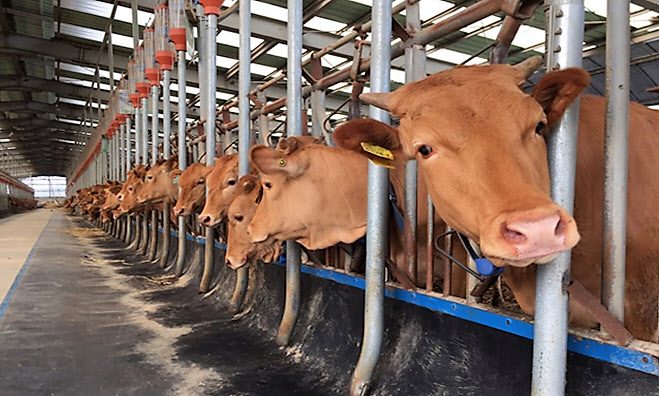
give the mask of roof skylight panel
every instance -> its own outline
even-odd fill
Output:
[[[328,19],[316,16],[305,23],[303,27],[325,32],[337,32],[345,28],[347,26],[342,23]]]
[[[258,15],[274,19],[281,21],[288,21],[288,12],[286,8],[280,7],[270,4],[258,1],[252,1],[252,6],[251,8],[252,14]]]

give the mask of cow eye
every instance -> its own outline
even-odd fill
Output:
[[[128,188],[129,191],[133,191],[133,188],[131,187]]]
[[[153,176],[147,176],[147,180],[152,180],[153,178]]]
[[[242,222],[244,218],[244,216],[242,215],[234,215],[234,220],[237,222]]]
[[[205,183],[205,179],[204,178],[200,178],[197,183],[199,185],[201,185]]]
[[[543,135],[543,133],[545,129],[546,125],[545,123],[541,121],[536,126],[535,130],[536,134],[541,135]]]
[[[428,157],[433,151],[433,149],[429,146],[425,145],[421,145],[418,149],[418,152],[424,157]]]
[[[265,188],[268,189],[272,188],[272,183],[270,182],[265,182],[264,185]]]
[[[231,179],[229,180],[228,180],[227,184],[231,186],[236,184],[236,180],[232,179]]]

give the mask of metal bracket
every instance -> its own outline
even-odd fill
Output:
[[[584,286],[574,279],[570,284],[564,286],[564,290],[569,293],[572,298],[584,308],[588,311],[590,315],[599,322],[604,329],[622,346],[627,346],[633,339],[632,334],[600,303],[599,299],[595,298]]]

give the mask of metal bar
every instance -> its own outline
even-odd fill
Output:
[[[405,165],[405,215],[407,226],[405,229],[405,264],[406,274],[415,285],[418,277],[417,266],[417,188],[418,173],[416,160],[410,160]],[[425,52],[422,46],[413,46],[405,50],[405,70],[407,83],[419,80],[426,77],[425,68]],[[406,9],[406,32],[412,35],[419,31],[421,27],[419,4],[407,4]],[[427,221],[433,222],[432,218]]]
[[[148,120],[148,98],[141,98],[142,112],[142,117],[141,119],[142,125],[140,138],[142,142],[141,148],[142,150],[142,164],[148,164],[148,148],[149,144],[148,139],[148,133],[149,129]],[[147,254],[148,242],[149,235],[148,230],[148,222],[149,222],[147,213],[142,213],[142,220],[141,245],[139,251],[143,255]]]
[[[151,164],[152,166],[156,165],[158,158],[158,152],[159,138],[158,134],[159,130],[159,120],[158,116],[159,112],[158,106],[159,98],[159,85],[151,85],[151,94],[152,116],[151,115],[152,125],[151,129],[152,153]],[[151,228],[148,258],[151,262],[156,259],[157,250],[158,228],[158,210],[151,210]]]
[[[302,16],[303,4],[302,0],[288,0],[287,4],[288,12],[288,29],[287,98],[287,136],[300,136],[300,127],[302,120],[302,43],[303,31]],[[286,295],[284,311],[276,339],[276,343],[281,346],[288,345],[299,313],[300,291],[300,272],[301,268],[300,255],[300,247],[293,241],[288,240],[286,244],[287,259],[286,268]]]
[[[204,125],[206,140],[206,166],[214,166],[215,150],[215,122],[216,92],[217,78],[216,57],[217,47],[216,43],[217,29],[217,15],[211,14],[205,15],[207,23],[206,34],[202,55],[207,55],[204,61],[206,65],[206,92],[207,100],[201,105],[206,108],[205,113],[206,122]],[[205,293],[209,289],[214,267],[214,228],[206,227],[206,238],[204,262],[204,269],[200,286],[200,292]],[[208,187],[206,194],[208,197]]]
[[[125,164],[125,172],[123,173],[122,180],[127,180],[127,173],[131,168],[132,143],[131,139],[132,127],[131,128],[132,121],[130,117],[126,119],[125,132],[125,145],[126,149]],[[126,224],[126,231],[124,239],[124,243],[130,243],[133,234],[132,229],[132,223],[129,217],[125,216],[124,217]],[[134,110],[137,112],[137,109]]]
[[[184,171],[187,167],[186,123],[186,69],[186,62],[185,57],[186,51],[182,50],[178,52],[178,65],[177,69],[178,77],[178,134],[177,138],[178,144],[178,148],[179,170]],[[186,248],[186,237],[185,216],[178,216],[178,240],[177,259],[175,269],[175,274],[177,277],[182,275],[184,267]]]
[[[138,11],[138,7],[137,0],[131,0],[132,20],[132,30],[133,44],[133,48],[138,47],[139,43],[139,32]]]
[[[326,94],[324,90],[319,90],[311,93],[312,121],[312,127],[311,132],[312,136],[320,137],[324,135],[323,123],[325,119],[326,115],[326,108],[325,104]],[[331,145],[330,139],[326,139],[326,144]]]
[[[163,158],[168,160],[171,155],[171,103],[170,99],[171,93],[170,89],[171,81],[171,70],[163,70],[163,131],[164,135],[163,140]],[[166,268],[169,256],[170,236],[170,203],[164,203],[163,206],[162,216],[163,242],[160,251],[160,264],[161,268]]]
[[[532,384],[532,396],[546,395],[559,396],[564,394],[567,347],[568,296],[564,289],[565,283],[569,281],[571,250],[559,254],[551,263],[538,266],[537,273]],[[576,67],[582,66],[582,46],[584,27],[584,0],[553,0],[549,3],[548,14],[549,26],[547,30],[548,37],[547,71],[557,68]],[[576,166],[576,153],[579,106],[577,101],[565,113],[562,120],[548,137],[548,159],[550,170],[552,199],[572,214],[574,203],[574,189]]]
[[[367,216],[366,277],[364,334],[360,356],[352,377],[349,393],[354,396],[366,394],[379,358],[384,328],[384,273],[385,259],[388,255],[387,243],[388,185],[388,169],[368,162],[368,199]],[[391,28],[391,2],[387,0],[375,0],[372,9],[373,21],[371,87],[372,92],[390,92]],[[389,114],[385,111],[370,105],[369,110],[371,118],[389,124]]]
[[[602,301],[604,305],[619,322],[624,323],[625,313],[626,220],[627,194],[629,115],[629,95],[630,73],[629,69],[630,45],[629,0],[608,0],[606,35],[606,119],[603,230],[602,295]]]
[[[239,110],[238,157],[239,161],[238,165],[240,177],[249,173],[250,169],[249,159],[248,155],[251,144],[250,121],[250,100],[248,97],[250,90],[250,80],[251,74],[250,70],[251,60],[250,44],[251,28],[251,0],[239,0],[239,7],[240,27],[239,36]],[[239,311],[247,289],[248,277],[248,266],[243,266],[237,270],[236,286],[229,307],[230,312],[235,313]]]

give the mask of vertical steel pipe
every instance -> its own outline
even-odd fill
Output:
[[[123,180],[127,180],[127,173],[131,168],[132,144],[132,136],[131,138],[132,130],[132,121],[130,117],[126,119],[125,132],[125,146],[126,150],[125,163],[125,171],[123,175]],[[130,244],[133,232],[132,231],[133,229],[131,220],[129,216],[124,216],[121,218],[124,218],[126,223],[126,230],[124,242]],[[137,109],[135,109],[135,114],[137,114]]]
[[[418,171],[416,159],[406,162],[405,169],[405,216],[406,220],[405,237],[405,266],[408,277],[416,284],[418,276],[417,264],[417,197]],[[425,48],[419,44],[405,49],[405,71],[406,83],[420,80],[426,77],[425,64]],[[421,30],[421,23],[419,5],[418,3],[406,3],[406,29],[411,35]],[[432,218],[427,220],[432,223]]]
[[[159,105],[158,107],[159,99],[159,85],[152,85],[151,88],[152,122],[151,134],[152,148],[151,166],[155,166],[158,160],[159,140]],[[157,210],[151,210],[151,227],[148,258],[151,261],[156,260],[158,232],[158,220],[159,214]]]
[[[628,148],[629,124],[629,92],[630,74],[629,70],[630,52],[630,29],[629,0],[608,0],[606,31],[606,121],[603,232],[602,293],[603,304],[620,322],[624,324],[625,310],[626,221],[627,198]]]
[[[187,111],[186,106],[186,62],[185,57],[186,51],[180,50],[178,53],[177,71],[178,75],[178,129],[177,133],[179,168],[183,172],[187,166],[186,124]],[[186,237],[185,216],[178,216],[178,240],[177,259],[175,269],[176,276],[181,276],[183,272],[186,252]]]
[[[216,42],[217,30],[217,15],[208,13],[205,17],[207,22],[205,43],[202,54],[206,56],[204,61],[206,66],[206,74],[203,79],[206,86],[206,93],[207,97],[204,104],[206,121],[204,127],[206,138],[206,166],[214,166],[215,150],[215,117],[217,76],[216,59],[217,46]],[[210,285],[214,267],[214,228],[206,226],[204,268],[199,290],[203,293],[208,292]],[[208,187],[205,195],[208,196]]]
[[[259,135],[258,144],[268,144],[268,136],[270,132],[269,125],[269,118],[267,113],[260,112],[258,119],[258,127]],[[262,90],[257,93],[257,98],[261,103],[265,104],[267,101],[267,97],[265,91]]]
[[[135,131],[134,135],[135,143],[134,165],[137,166],[141,164],[141,148],[142,144],[141,135],[141,130],[142,126],[141,119],[141,107],[137,107],[134,109],[135,127]],[[127,247],[132,249],[136,249],[138,248],[142,238],[141,235],[141,213],[134,214],[135,221],[134,236],[133,242]],[[130,219],[130,216],[127,217]]]
[[[171,91],[170,92],[171,76],[171,70],[163,70],[163,131],[164,135],[163,140],[163,158],[169,159],[171,152],[171,103],[170,99]],[[167,264],[169,256],[170,236],[170,204],[164,202],[162,216],[163,242],[161,247],[160,260],[160,267],[165,268]]]
[[[149,129],[148,120],[148,98],[142,98],[142,116],[141,120],[142,124],[141,131],[141,146],[142,152],[141,156],[142,160],[142,164],[149,164],[148,145],[149,147],[148,134]],[[149,236],[148,225],[149,221],[147,212],[142,212],[142,234],[141,245],[139,251],[143,255],[147,254],[148,242]]]
[[[288,13],[287,38],[288,51],[287,74],[287,95],[286,99],[287,107],[287,136],[299,136],[302,119],[302,51],[303,25],[302,19],[303,4],[302,0],[287,0]],[[281,346],[287,345],[290,341],[299,312],[300,290],[300,247],[293,241],[288,240],[286,244],[287,259],[286,264],[286,294],[284,311],[276,339],[276,343]]]
[[[359,360],[353,374],[350,387],[350,395],[365,395],[373,375],[380,353],[384,328],[384,262],[388,254],[387,231],[388,209],[388,169],[368,162],[368,185],[366,275],[364,336]],[[372,11],[373,26],[372,43],[371,92],[390,92],[391,30],[392,26],[391,9],[392,5],[390,0],[374,0]],[[389,115],[386,111],[370,105],[369,110],[371,118],[389,124]]]
[[[551,263],[538,266],[537,273],[532,384],[532,396],[546,395],[559,396],[564,394],[567,347],[568,303],[568,296],[563,287],[569,279],[571,251],[560,253]],[[552,70],[557,68],[578,67],[582,66],[582,46],[584,27],[584,0],[552,0],[548,6],[547,69]],[[568,108],[559,124],[548,137],[548,159],[552,184],[551,189],[553,200],[571,213],[574,205],[574,192],[579,104],[577,102]]]
[[[324,135],[323,121],[324,122],[326,115],[326,95],[324,90],[319,90],[311,93],[312,122],[311,135],[317,137]],[[326,138],[326,142],[329,146],[331,144],[330,139]]]
[[[239,29],[239,90],[238,94],[239,104],[239,123],[238,140],[239,176],[242,177],[250,172],[250,166],[248,154],[252,143],[250,127],[251,123],[250,116],[250,100],[248,96],[250,92],[251,72],[250,73],[251,59],[250,47],[251,27],[251,0],[239,0],[239,16],[240,20]],[[243,266],[236,271],[236,283],[234,293],[230,302],[229,310],[234,313],[239,311],[247,289],[248,275],[249,270],[247,266]]]

